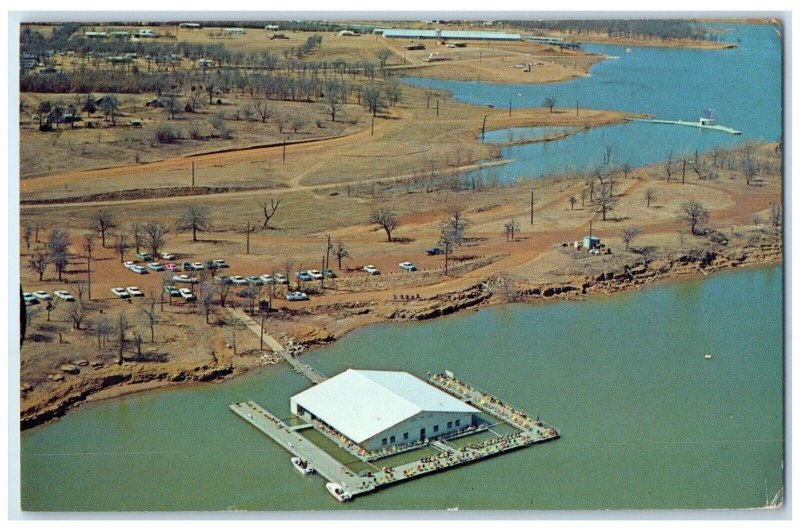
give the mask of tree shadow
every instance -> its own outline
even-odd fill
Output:
[[[392,243],[396,243],[407,244],[415,241],[415,239],[414,238],[406,237],[401,237],[399,238],[393,238]]]

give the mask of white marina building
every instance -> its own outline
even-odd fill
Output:
[[[465,429],[473,423],[473,415],[479,414],[479,410],[465,403],[406,372],[362,370],[349,369],[309,389],[291,397],[290,404],[292,413],[305,420],[322,422],[370,452],[393,446],[411,444],[417,441],[435,438]]]

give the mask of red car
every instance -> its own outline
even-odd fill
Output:
[[[173,272],[181,270],[180,269],[180,268],[177,264],[173,263],[168,263],[164,266],[167,272],[168,271]]]

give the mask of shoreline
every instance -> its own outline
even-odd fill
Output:
[[[777,243],[759,246],[756,252],[748,254],[742,259],[719,254],[710,264],[684,255],[679,256],[657,269],[639,265],[616,273],[602,273],[594,278],[584,275],[573,275],[569,281],[526,286],[511,296],[498,294],[484,289],[492,279],[487,279],[469,288],[454,292],[437,294],[435,301],[445,297],[451,304],[437,304],[435,309],[403,312],[394,312],[391,316],[363,315],[342,325],[322,339],[296,343],[302,346],[304,352],[320,349],[340,339],[349,333],[373,324],[422,321],[471,310],[515,304],[532,304],[568,300],[586,300],[599,297],[611,297],[619,293],[643,289],[656,284],[700,278],[704,275],[743,268],[751,269],[784,265],[782,234]],[[56,421],[84,403],[94,403],[140,393],[188,386],[194,384],[221,383],[281,362],[282,358],[273,356],[265,363],[205,367],[205,371],[187,378],[186,369],[174,374],[162,372],[149,375],[138,374],[138,382],[132,375],[105,378],[93,385],[90,380],[78,393],[59,398],[51,397],[47,402],[20,414],[20,431],[24,432]]]

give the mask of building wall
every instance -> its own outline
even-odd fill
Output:
[[[362,442],[361,446],[370,451],[392,446],[413,443],[421,440],[421,430],[425,429],[424,438],[430,439],[464,429],[472,423],[472,413],[422,412]]]

